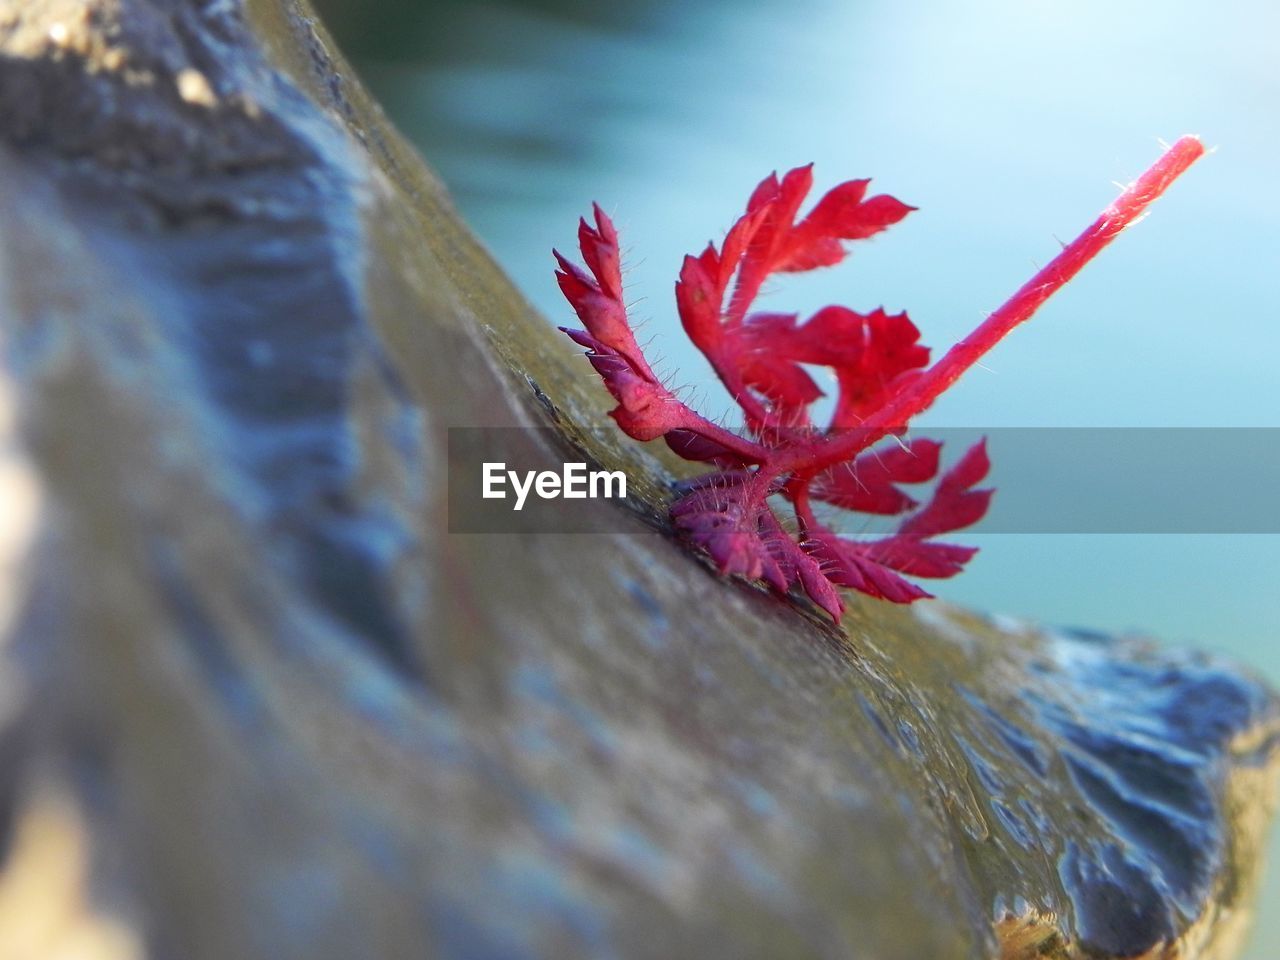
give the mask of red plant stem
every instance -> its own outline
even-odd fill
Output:
[[[798,484],[792,489],[784,491],[792,500],[796,516],[802,533],[807,536],[809,532],[818,526],[816,518],[812,508],[808,484]]]
[[[1086,229],[979,326],[857,428],[835,434],[810,446],[786,451],[770,459],[765,468],[776,475],[793,471],[810,477],[831,464],[844,461],[890,433],[900,429],[927,407],[1015,327],[1028,319],[1054,293],[1062,287],[1121,232],[1138,219],[1155,199],[1206,151],[1198,137],[1184,135],[1135,181]]]
[[[762,464],[770,457],[769,451],[761,445],[709,421],[686,406],[680,427],[719,443],[742,459],[745,463]]]

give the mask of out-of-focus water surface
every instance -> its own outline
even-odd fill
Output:
[[[1158,141],[1194,131],[1216,148],[1153,211],[929,412],[923,426],[1280,426],[1280,191],[1275,174],[1280,148],[1280,6],[1261,0],[1213,5],[1190,1],[1049,3],[1010,0],[931,6],[825,0],[601,4],[583,0],[413,3],[408,0],[324,0],[321,11],[368,82],[451,188],[464,214],[536,305],[557,323],[571,318],[552,281],[550,247],[572,248],[576,217],[598,199],[623,233],[631,296],[663,367],[712,413],[730,407],[676,323],[670,291],[682,254],[720,237],[759,178],[770,170],[815,160],[819,188],[862,175],[921,210],[834,270],[788,282],[772,303],[806,311],[829,302],[907,309],[936,349],[962,335],[1080,229],[1160,152]],[[936,588],[948,600],[1048,621],[1145,632],[1230,653],[1280,681],[1280,536],[990,535],[967,573]],[[1280,915],[1263,910],[1249,958],[1280,956]],[[1273,843],[1273,869],[1262,903],[1280,903],[1280,843]]]

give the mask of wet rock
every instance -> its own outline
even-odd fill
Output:
[[[1229,957],[1243,931],[1274,786],[1280,715],[1274,695],[1234,666],[1141,643],[1048,631],[933,605],[908,609],[855,600],[843,631],[744,585],[720,582],[663,533],[664,461],[603,431],[601,390],[458,222],[441,187],[370,102],[305,5],[281,0],[0,0],[0,318],[4,323],[0,431],[0,625],[6,637],[0,689],[0,805],[9,839],[0,900],[0,941],[91,943],[99,956],[286,957]],[[550,425],[594,460],[631,470],[635,511],[594,503],[622,532],[606,535],[450,536],[444,456],[448,427]],[[32,933],[31,903],[58,904]]]

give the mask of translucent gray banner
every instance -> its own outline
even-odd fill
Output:
[[[943,442],[943,472],[972,444],[985,436],[993,468],[984,484],[997,490],[989,514],[970,530],[983,533],[1280,533],[1280,428],[1049,428],[929,429],[918,434]],[[558,532],[563,533],[613,532],[637,529],[626,513],[641,509],[634,499],[634,478],[628,478],[626,500],[608,496],[601,480],[591,497],[590,473],[615,470],[572,450],[554,430],[455,428],[448,431],[450,533]],[[899,518],[871,517],[833,509],[822,516],[835,528],[851,534],[891,530]],[[555,473],[560,482],[544,481],[540,491],[555,494],[545,499],[526,480],[530,471]],[[492,482],[499,471],[489,466],[490,492],[504,491],[505,497],[485,497],[486,464],[503,464],[501,483]],[[916,500],[927,501],[932,486],[928,483],[903,487]],[[566,498],[566,464],[582,464],[568,469],[567,491],[586,490],[586,496]],[[515,510],[520,486],[527,490],[520,509]],[[700,465],[690,464],[690,475],[703,471]],[[876,448],[897,442],[891,437]]]

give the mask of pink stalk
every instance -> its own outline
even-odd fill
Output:
[[[916,417],[1015,327],[1028,319],[1051,295],[1061,288],[1120,233],[1137,220],[1162,193],[1206,151],[1196,136],[1183,136],[1131,185],[1085,230],[978,327],[856,429],[839,433],[812,445],[788,451],[768,461],[768,470],[775,475],[796,470],[808,477],[830,465],[846,460]]]
[[[746,463],[761,464],[769,458],[768,450],[756,442],[724,428],[705,418],[690,409],[686,408],[680,412],[680,427],[701,435],[706,438],[717,442],[743,459]]]

